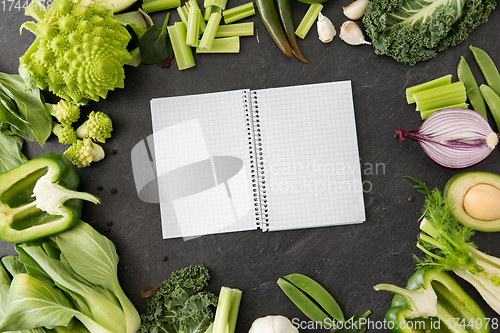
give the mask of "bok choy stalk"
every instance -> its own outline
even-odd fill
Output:
[[[419,234],[417,246],[427,255],[422,259],[416,258],[418,267],[432,267],[442,270],[451,270],[474,286],[493,310],[500,314],[500,259],[486,254],[476,249],[475,245],[469,240],[475,232],[467,227],[460,224],[452,215],[452,205],[449,198],[445,198],[439,189],[434,189],[431,193],[424,182],[410,177],[414,181],[418,183],[417,187],[426,197],[420,229],[423,231]]]

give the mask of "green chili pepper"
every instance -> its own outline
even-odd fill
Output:
[[[483,74],[487,83],[493,90],[498,95],[500,95],[500,75],[498,70],[490,56],[483,50],[476,47],[470,46],[475,59]]]
[[[487,120],[487,113],[486,106],[485,102],[470,68],[466,61],[464,57],[462,56],[458,66],[457,71],[458,79],[463,82],[466,89],[467,98],[468,98],[474,110],[480,114]]]
[[[395,333],[434,332],[456,332],[485,333],[490,332],[489,324],[482,310],[464,290],[446,273],[435,269],[421,268],[409,279],[406,288],[402,288],[388,284],[379,284],[373,288],[378,291],[384,290],[396,293],[391,303],[391,307],[386,314],[387,327]]]
[[[292,11],[291,0],[276,0],[277,9],[280,17],[282,25],[288,41],[292,49],[293,53],[297,58],[305,63],[309,63],[302,55],[296,40],[294,24],[293,23]]]
[[[490,110],[491,114],[492,114],[498,129],[500,130],[500,97],[495,92],[492,88],[487,85],[482,84],[479,88],[480,91]]]
[[[286,37],[281,24],[276,7],[274,0],[256,0],[256,4],[261,18],[268,31],[275,42],[285,55],[292,57],[293,55],[291,47]]]
[[[9,243],[17,243],[31,241],[46,237],[60,232],[74,226],[81,219],[82,199],[98,204],[101,200],[93,195],[77,191],[79,180],[77,173],[69,164],[68,160],[63,155],[50,153],[31,160],[0,175],[0,239]]]

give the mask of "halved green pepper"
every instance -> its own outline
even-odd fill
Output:
[[[402,288],[388,284],[375,285],[374,290],[386,290],[396,294],[392,300],[391,307],[386,313],[387,327],[395,333],[404,333],[429,332],[436,333],[440,332],[481,333],[486,333],[490,332],[489,324],[482,310],[451,276],[444,272],[428,268],[421,268],[415,272],[408,281],[406,288]]]
[[[38,239],[53,235],[72,227],[80,220],[83,202],[85,200],[100,204],[99,198],[88,193],[78,192],[79,178],[76,172],[65,157],[59,154],[49,153],[29,161],[0,175],[0,239],[9,243],[19,243]]]

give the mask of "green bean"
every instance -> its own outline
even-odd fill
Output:
[[[498,95],[500,95],[500,75],[497,68],[494,63],[490,56],[483,50],[476,47],[470,46],[475,59],[482,72],[489,87]]]
[[[319,283],[308,277],[304,275],[300,274],[291,274],[283,277],[305,293],[320,305],[327,313],[331,317],[340,322],[344,322],[345,320],[343,313],[339,306],[335,300]]]
[[[288,281],[282,278],[280,278],[277,282],[279,286],[282,290],[297,307],[310,319],[315,322],[321,322],[327,324],[330,317],[320,308],[302,291],[294,285]]]
[[[493,89],[486,85],[482,84],[479,88],[481,93],[489,108],[492,114],[494,119],[497,126],[497,130],[500,130],[500,98],[493,90]]]
[[[466,61],[464,57],[462,56],[457,69],[458,80],[462,81],[466,89],[467,98],[471,104],[473,109],[487,119],[487,111],[485,102],[470,68]]]

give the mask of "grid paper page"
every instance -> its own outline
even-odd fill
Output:
[[[356,223],[362,223],[365,219],[362,183],[351,87],[350,81],[327,83],[257,90],[257,104],[262,142],[269,228],[270,231]]]
[[[245,107],[246,90],[153,99],[151,105],[156,168],[158,176],[158,182],[163,238],[192,237],[216,233],[255,229],[256,223],[252,197],[250,153]]]

